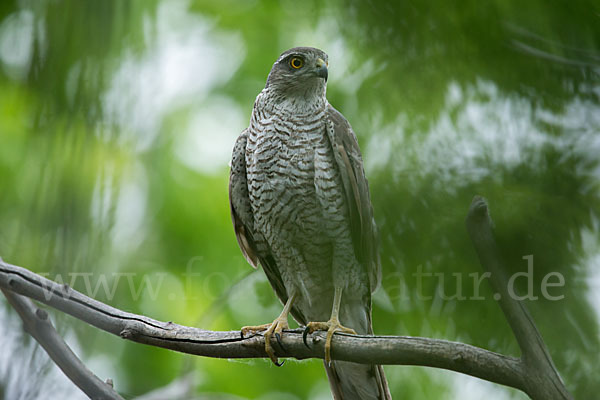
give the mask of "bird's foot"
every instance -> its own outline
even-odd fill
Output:
[[[277,366],[282,366],[283,362],[280,363],[275,355],[275,352],[271,344],[271,339],[274,335],[280,347],[284,348],[283,344],[281,340],[281,335],[284,329],[289,329],[287,318],[280,316],[271,323],[255,326],[244,326],[241,330],[241,336],[243,337],[250,332],[255,333],[265,331],[263,335],[265,339],[265,350],[272,362]]]
[[[246,326],[242,327],[240,332],[241,334],[242,339],[243,338],[250,333],[255,334],[262,332],[270,328],[272,324],[273,323],[267,323],[269,324],[265,324],[254,326]]]
[[[327,331],[327,334],[325,346],[325,360],[328,365],[331,363],[331,343],[334,332],[340,332],[352,334],[358,334],[353,329],[342,326],[338,319],[335,317],[326,322],[309,322],[306,327],[303,334],[303,339],[304,343],[308,346],[306,339],[308,334],[310,334],[318,330]]]

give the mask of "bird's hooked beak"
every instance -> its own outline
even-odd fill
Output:
[[[328,77],[328,73],[327,64],[325,61],[320,58],[318,58],[316,62],[316,70],[317,76],[321,77],[322,78],[327,82]]]

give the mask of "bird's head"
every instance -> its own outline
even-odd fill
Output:
[[[323,98],[325,94],[326,83],[328,75],[328,57],[326,53],[319,49],[310,47],[297,47],[288,50],[281,54],[273,66],[269,74],[266,85],[266,89],[275,91],[280,96],[290,98],[295,98],[299,97],[308,100],[312,98]]]

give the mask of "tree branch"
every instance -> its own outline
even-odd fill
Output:
[[[466,219],[467,229],[484,269],[491,273],[490,281],[495,291],[500,294],[499,303],[523,353],[520,359],[506,356],[462,343],[416,337],[394,336],[361,336],[335,333],[332,359],[368,364],[417,365],[451,370],[522,390],[534,400],[572,400],[552,362],[550,355],[531,317],[523,304],[510,296],[502,262],[492,232],[492,223],[485,200],[477,196],[473,200]],[[23,268],[5,263],[0,258],[0,287],[17,310],[21,306],[13,301],[20,298],[10,291],[39,301],[105,331],[132,341],[195,355],[220,358],[267,358],[263,335],[240,337],[239,331],[216,332],[159,321],[140,315],[125,312],[88,297],[66,285],[60,285]],[[281,339],[282,347],[274,343],[277,357],[312,358],[324,358],[325,333],[314,332],[310,346],[303,345],[301,330],[289,330]],[[31,315],[20,313],[27,327]],[[29,332],[37,339],[35,330]],[[68,347],[62,352],[71,352]],[[70,360],[75,365],[79,361]]]
[[[527,310],[524,303],[513,298],[508,291],[508,281],[500,254],[495,241],[492,229],[493,225],[486,200],[476,195],[471,204],[466,220],[466,226],[483,268],[491,273],[490,281],[495,292],[499,294],[499,304],[514,334],[522,353],[521,364],[525,374],[525,392],[534,400],[569,400],[573,399],[566,389],[555,367],[545,344],[531,316]]]
[[[72,351],[57,332],[48,317],[46,311],[36,308],[30,300],[8,290],[1,289],[8,301],[20,316],[23,321],[25,330],[42,346],[54,362],[73,383],[92,399],[105,400],[123,400],[109,384],[104,382],[90,371]]]
[[[268,358],[265,349],[264,336],[258,335],[242,338],[239,331],[216,332],[159,321],[143,316],[124,312],[88,297],[65,285],[60,285],[23,268],[0,261],[0,287],[39,301],[105,331],[133,341],[195,355],[222,358]],[[331,358],[359,363],[374,364],[414,365],[441,368],[463,373],[493,382],[523,390],[525,385],[519,360],[469,345],[450,341],[405,336],[365,336],[338,334],[334,336]],[[297,359],[323,358],[324,353],[325,333],[313,333],[310,348],[303,344],[301,330],[290,330],[281,338],[284,349],[276,345],[276,355],[280,357],[293,357]]]

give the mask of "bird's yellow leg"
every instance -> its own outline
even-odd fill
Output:
[[[252,332],[256,333],[258,332],[265,331],[264,335],[265,341],[265,350],[274,364],[278,366],[282,365],[278,361],[271,343],[272,337],[274,334],[281,346],[281,342],[280,340],[282,331],[289,328],[288,321],[288,316],[294,301],[296,298],[296,293],[293,293],[288,299],[281,313],[272,323],[255,326],[246,326],[242,327],[241,332],[242,337],[246,334]]]
[[[358,334],[353,329],[342,326],[339,320],[339,311],[343,289],[336,286],[334,295],[333,306],[330,320],[326,322],[310,322],[308,323],[304,332],[304,340],[306,344],[306,335],[318,330],[322,330],[327,331],[327,334],[325,346],[325,361],[329,364],[331,361],[331,343],[334,332],[340,332],[352,334]]]

